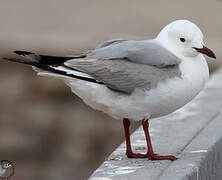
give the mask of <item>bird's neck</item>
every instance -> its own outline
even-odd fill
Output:
[[[5,173],[6,169],[3,169],[1,165],[0,168],[0,175],[3,175]]]
[[[191,81],[197,83],[195,84],[201,83],[199,84],[203,85],[206,83],[209,78],[209,70],[208,65],[203,55],[202,56],[201,54],[197,56],[192,58],[184,58],[180,64],[179,66],[182,73],[182,78],[185,79],[190,79]]]

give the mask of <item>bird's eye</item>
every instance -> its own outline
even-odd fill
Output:
[[[7,163],[3,165],[3,168],[7,169],[8,168],[11,166],[9,163]]]
[[[180,41],[184,43],[186,41],[185,38],[180,38]]]

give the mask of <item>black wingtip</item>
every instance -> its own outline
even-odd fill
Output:
[[[22,56],[27,55],[34,54],[36,53],[24,51],[14,51],[15,54],[20,55],[24,55]]]

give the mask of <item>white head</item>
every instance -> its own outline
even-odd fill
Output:
[[[163,28],[159,34],[156,39],[160,41],[164,46],[170,50],[173,50],[175,53],[185,57],[194,57],[198,55],[201,53],[213,58],[216,58],[215,54],[208,48],[204,45],[203,39],[203,35],[200,29],[193,23],[187,20],[178,20],[169,24],[165,27]]]

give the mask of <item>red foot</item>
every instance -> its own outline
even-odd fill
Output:
[[[147,153],[147,158],[151,160],[169,160],[173,161],[179,159],[174,156],[170,155],[164,156],[155,154],[149,155]]]
[[[128,158],[147,158],[147,154],[139,154],[131,152],[127,152],[126,154]]]
[[[163,156],[153,153],[152,143],[151,142],[150,135],[148,130],[149,124],[148,120],[144,120],[142,121],[143,129],[144,130],[147,143],[147,153],[145,154],[137,154],[132,152],[130,140],[130,135],[129,131],[130,123],[129,119],[123,119],[123,123],[125,132],[126,142],[126,154],[128,158],[147,158],[151,160],[169,160],[173,161],[177,159],[176,157],[169,155],[167,156]]]
[[[125,154],[128,156],[126,157],[131,158],[148,158],[150,160],[169,160],[173,161],[179,159],[177,158],[176,157],[171,155],[165,156],[163,156],[155,154],[149,155],[151,154],[138,154],[131,152]]]

